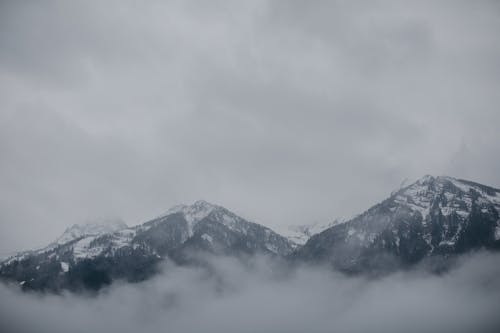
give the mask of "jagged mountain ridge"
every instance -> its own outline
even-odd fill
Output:
[[[138,226],[128,228],[121,225],[115,225],[116,231],[93,227],[94,231],[98,229],[103,232],[89,234],[86,227],[72,226],[58,240],[47,247],[40,250],[24,252],[3,262],[0,268],[0,277],[21,282],[24,289],[48,290],[92,288],[97,289],[115,279],[124,279],[130,281],[140,281],[156,273],[156,264],[165,259],[184,261],[196,250],[216,254],[226,254],[241,253],[245,254],[264,253],[273,255],[286,256],[295,248],[294,244],[270,229],[261,225],[247,221],[224,208],[204,201],[198,201],[191,205],[183,205],[174,207],[161,216]]]
[[[412,265],[426,258],[438,256],[448,257],[476,249],[500,249],[500,190],[472,182],[444,176],[439,177],[425,176],[416,182],[395,192],[388,198],[350,221],[332,227],[310,238],[305,245],[294,254],[294,259],[318,262],[327,262],[336,268],[350,272],[355,272],[378,269],[385,269],[387,265],[397,267]]]
[[[141,281],[157,273],[157,263],[170,259],[182,264],[189,264],[191,253],[199,252],[220,255],[248,255],[263,253],[302,262],[328,263],[335,268],[348,272],[374,271],[389,267],[396,269],[409,266],[431,257],[449,257],[480,248],[500,249],[500,190],[468,181],[444,176],[440,177],[426,176],[416,182],[392,193],[389,198],[348,221],[337,221],[327,226],[318,224],[300,229],[304,241],[311,235],[303,247],[261,225],[247,221],[226,209],[203,201],[198,201],[191,205],[175,206],[159,217],[134,227],[126,227],[118,224],[114,231],[91,234],[80,227],[70,228],[55,242],[41,250],[24,252],[5,261],[0,266],[0,278],[21,283],[24,289],[49,290],[72,289],[98,289],[114,280]],[[322,231],[313,235],[313,230]]]
[[[113,220],[103,220],[94,222],[90,222],[82,224],[75,224],[68,228],[53,242],[46,246],[36,249],[14,253],[4,258],[0,261],[3,264],[14,261],[18,261],[30,256],[39,255],[51,251],[60,246],[81,239],[91,237],[98,237],[106,234],[113,233],[128,227],[122,220],[115,219]]]

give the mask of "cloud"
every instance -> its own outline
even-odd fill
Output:
[[[6,286],[0,287],[0,317],[3,332],[156,332],[160,331],[177,332],[361,332],[493,332],[499,328],[498,309],[500,302],[500,284],[498,280],[500,258],[498,254],[479,253],[462,258],[456,268],[443,275],[432,275],[423,270],[395,274],[378,279],[351,278],[316,267],[302,267],[289,271],[270,259],[255,258],[246,263],[228,258],[211,259],[209,269],[167,266],[162,274],[151,280],[137,284],[116,284],[94,297],[70,294],[57,296],[22,293]]]
[[[0,252],[47,244],[69,225],[104,216],[120,216],[131,226],[159,214],[174,204],[204,199],[224,205],[249,219],[271,226],[327,221],[359,213],[386,196],[406,178],[414,179],[425,174],[449,174],[499,187],[498,128],[500,45],[498,38],[500,9],[496,1],[404,1],[316,1],[256,1],[237,5],[231,2],[171,1],[140,3],[129,1],[106,3],[89,1],[33,3],[4,2],[0,4],[0,166]],[[464,143],[470,153],[461,154]]]

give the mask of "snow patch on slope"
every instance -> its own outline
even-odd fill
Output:
[[[91,242],[97,237],[93,236],[89,236],[80,240],[73,245],[73,254],[76,260],[77,259],[85,259],[92,258],[96,257],[104,251],[104,248],[97,246],[92,247]]]
[[[200,237],[211,244],[213,243],[213,239],[210,235],[206,234],[204,234]]]
[[[69,264],[65,262],[61,262],[60,264],[61,266],[61,270],[64,272],[68,272],[69,270]]]

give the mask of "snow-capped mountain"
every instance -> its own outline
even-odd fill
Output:
[[[83,224],[75,224],[65,230],[55,241],[44,247],[12,254],[1,259],[0,262],[5,265],[8,262],[18,261],[31,256],[40,255],[52,251],[58,247],[73,241],[88,238],[94,238],[113,233],[128,227],[121,219],[113,219],[111,220],[104,220],[96,222],[91,222]]]
[[[24,252],[8,259],[0,265],[0,277],[21,283],[24,289],[41,289],[58,290],[62,288],[76,289],[83,288],[98,288],[116,279],[125,279],[129,281],[143,280],[156,272],[157,263],[165,259],[170,259],[180,262],[186,262],[194,252],[201,251],[205,253],[234,255],[239,254],[268,253],[272,255],[285,256],[291,253],[294,248],[293,244],[267,227],[247,221],[224,208],[204,201],[198,201],[191,205],[176,206],[163,215],[140,225],[130,228],[118,222],[107,226],[96,225],[74,226],[66,230],[64,234],[46,248],[40,250]]]
[[[334,267],[350,271],[370,270],[390,263],[398,267],[416,263],[427,257],[455,255],[479,248],[494,249],[500,248],[500,190],[472,182],[444,176],[440,177],[426,176],[416,182],[393,193],[389,198],[349,221],[332,227],[310,238],[304,246],[295,253],[295,259],[330,262]]]
[[[198,201],[191,205],[174,206],[163,215],[137,226],[127,227],[121,223],[112,224],[105,227],[93,225],[71,227],[53,243],[43,249],[24,252],[8,259],[0,264],[0,278],[18,283],[25,289],[46,290],[62,290],[97,289],[117,279],[129,281],[141,281],[155,274],[161,261],[172,260],[180,264],[191,264],[197,261],[196,253],[205,253],[236,256],[262,253],[303,262],[326,262],[335,268],[350,272],[375,272],[381,269],[396,269],[415,264],[427,259],[446,258],[477,249],[500,249],[500,190],[468,181],[447,177],[426,176],[416,182],[392,193],[389,198],[348,221],[338,220],[329,225],[316,224],[296,227],[292,233],[288,232],[289,239],[264,226],[250,222],[222,207],[203,201]],[[297,245],[309,238],[303,246]]]

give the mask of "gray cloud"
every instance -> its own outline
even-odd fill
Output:
[[[212,259],[210,275],[205,269],[167,266],[163,274],[145,283],[115,285],[95,297],[90,297],[67,294],[59,296],[22,293],[10,287],[0,285],[0,316],[3,332],[159,332],[333,332],[496,332],[500,326],[498,307],[500,303],[500,284],[498,279],[500,258],[498,254],[481,253],[463,258],[451,272],[440,276],[427,274],[424,269],[401,273],[377,279],[348,278],[333,272],[311,267],[302,267],[292,271],[282,272],[277,264],[265,258],[254,258],[248,265],[229,258]]]
[[[271,226],[331,220],[335,217],[356,214],[385,197],[406,177],[413,179],[428,173],[458,176],[500,187],[498,133],[499,114],[500,43],[498,39],[500,6],[495,1],[396,2],[392,1],[254,1],[247,3],[188,1],[98,3],[53,1],[20,3],[3,1],[0,8],[0,251],[27,248],[53,240],[67,225],[91,219],[119,215],[132,225],[158,214],[177,203],[204,199],[219,203],[252,220]]]

